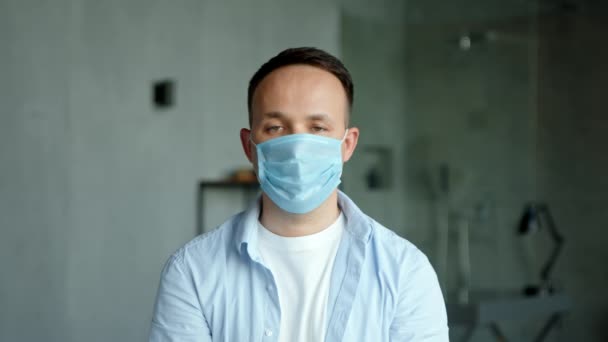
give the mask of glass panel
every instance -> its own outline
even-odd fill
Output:
[[[459,296],[466,300],[466,293],[453,293],[465,287],[488,289],[511,289],[520,287],[529,280],[521,261],[521,244],[512,227],[526,202],[536,197],[535,163],[536,159],[536,61],[537,57],[536,18],[529,2],[490,3],[456,2],[446,7],[424,1],[410,1],[406,43],[406,86],[407,102],[405,116],[407,197],[410,216],[421,216],[422,225],[432,232],[422,244],[428,247],[449,302]],[[459,254],[459,246],[464,247],[458,236],[468,235],[470,257]]]
[[[607,282],[600,269],[607,258],[604,246],[608,243],[602,229],[608,219],[608,177],[606,89],[608,56],[606,2],[589,0],[555,1],[484,1],[474,0],[444,1],[412,0],[404,2],[386,1],[366,14],[346,5],[342,17],[343,59],[352,71],[357,91],[352,123],[362,129],[357,153],[345,168],[344,188],[365,212],[417,245],[429,256],[438,274],[449,305],[478,301],[486,293],[522,296],[526,285],[540,286],[541,290],[568,294],[577,304],[565,324],[566,328],[550,333],[550,339],[601,341],[603,333],[592,327],[602,325],[599,316],[605,317],[605,306],[596,305]],[[538,212],[549,213],[566,240],[565,248],[543,284],[541,271],[557,245],[546,219],[536,234],[518,235],[526,205],[533,201]],[[515,340],[532,340],[544,322],[542,318],[506,326],[507,336]],[[488,329],[474,338],[480,341],[493,339]],[[462,332],[454,328],[457,339]]]

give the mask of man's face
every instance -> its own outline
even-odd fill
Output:
[[[292,65],[275,70],[265,77],[259,84],[253,95],[251,108],[252,116],[251,130],[243,129],[240,134],[244,150],[249,160],[257,167],[257,161],[255,150],[249,142],[250,138],[257,144],[283,135],[305,133],[325,136],[340,140],[344,137],[349,106],[345,91],[340,81],[332,74],[322,69],[306,65]],[[350,128],[342,148],[343,162],[349,160],[355,148],[359,130],[355,128]]]

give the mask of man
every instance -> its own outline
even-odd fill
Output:
[[[324,51],[312,48],[286,49],[262,66],[250,80],[248,98],[250,129],[241,129],[240,136],[245,155],[253,165],[262,189],[261,197],[248,210],[231,218],[217,229],[196,238],[177,251],[168,261],[163,271],[152,323],[150,341],[278,341],[282,342],[315,341],[449,341],[445,308],[435,273],[424,254],[411,244],[362,213],[348,197],[337,190],[344,162],[350,159],[357,145],[359,129],[348,126],[353,97],[353,85],[349,73],[339,60]]]

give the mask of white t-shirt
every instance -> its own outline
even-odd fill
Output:
[[[337,220],[329,227],[318,233],[300,237],[282,237],[271,232],[260,224],[258,228],[259,250],[264,264],[271,270],[277,287],[281,314],[279,342],[317,342],[324,341],[327,321],[326,310],[330,284],[330,280],[335,258],[344,229],[344,215],[341,213]]]

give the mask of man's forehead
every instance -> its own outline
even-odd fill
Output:
[[[308,121],[315,120],[332,121],[348,121],[348,114],[349,108],[347,95],[339,79],[331,73],[315,66],[297,64],[279,68],[270,73],[261,81],[253,95],[251,110],[252,121],[259,122],[265,119],[277,118]]]
[[[254,93],[254,98],[262,91],[270,89],[277,91],[286,90],[287,86],[302,88],[309,87],[308,91],[313,91],[317,88],[322,87],[331,87],[338,91],[339,90],[344,91],[343,87],[339,79],[333,74],[320,68],[308,65],[296,64],[279,68],[271,72],[263,79],[260,82]]]

